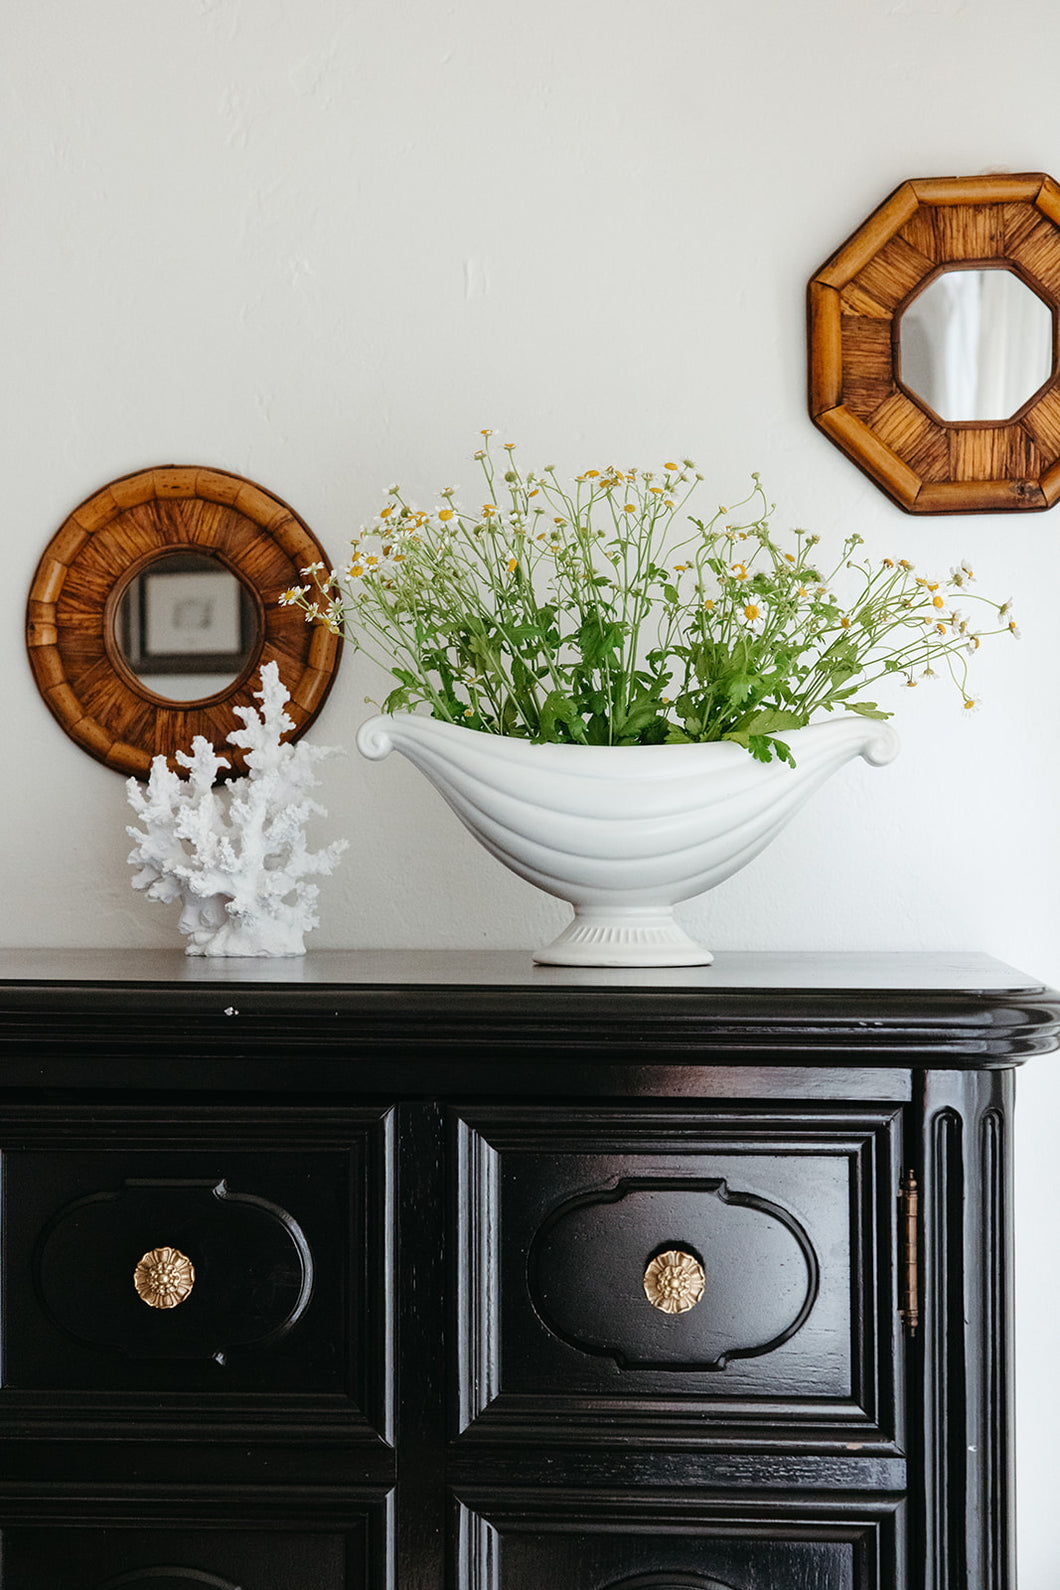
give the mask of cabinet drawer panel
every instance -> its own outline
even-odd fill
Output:
[[[386,1531],[374,1510],[352,1502],[346,1522],[326,1528],[216,1527],[161,1525],[157,1527],[5,1527],[1,1533],[4,1590],[164,1590],[384,1590],[390,1583],[386,1559]]]
[[[701,1443],[752,1436],[756,1428],[798,1443],[837,1439],[842,1428],[881,1445],[896,1440],[894,1382],[888,1370],[895,1331],[892,1270],[899,1114],[890,1107],[851,1112],[790,1106],[683,1111],[508,1108],[457,1111],[455,1127],[462,1231],[459,1276],[461,1428],[477,1436],[596,1439],[620,1426]]]
[[[331,1413],[371,1422],[384,1436],[389,1429],[390,1126],[380,1112],[339,1112],[178,1111],[148,1120],[135,1111],[117,1109],[94,1114],[90,1128],[46,1109],[0,1125],[5,1215],[2,1286],[5,1368],[0,1413],[46,1409],[51,1394],[77,1415],[196,1419],[211,1416],[211,1398],[229,1418],[234,1411],[305,1418],[315,1399],[328,1399]]]
[[[490,1494],[463,1497],[458,1514],[458,1590],[625,1590],[764,1590],[887,1590],[902,1583],[902,1504],[869,1499],[833,1504],[806,1502],[791,1508],[775,1502],[739,1504],[661,1492],[650,1498],[633,1493],[599,1499],[588,1493]]]

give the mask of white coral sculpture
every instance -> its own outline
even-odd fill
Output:
[[[146,787],[133,778],[127,781],[128,800],[144,826],[126,828],[136,845],[127,860],[139,869],[132,884],[160,903],[181,902],[180,931],[188,936],[188,956],[289,956],[305,954],[304,934],[317,925],[317,885],[304,881],[311,875],[330,875],[348,842],[341,839],[316,852],[306,849],[305,826],[309,816],[326,814],[305,792],[317,784],[313,764],[336,753],[336,748],[311,746],[305,740],[281,743],[281,736],[295,725],[284,709],[289,697],[274,661],[261,669],[260,713],[252,707],[233,708],[246,726],[229,734],[228,743],[246,749],[247,776],[218,785],[218,771],[230,765],[203,736],[193,739],[191,755],[177,750],[175,760],[189,772],[186,780],[170,770],[163,755],[154,758]]]

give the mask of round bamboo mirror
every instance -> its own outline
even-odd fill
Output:
[[[291,739],[303,734],[323,705],[338,667],[341,642],[319,625],[307,625],[300,610],[279,605],[281,592],[301,582],[301,569],[314,562],[331,566],[320,544],[292,508],[258,485],[232,473],[194,466],[166,466],[121,477],[96,492],[71,513],[47,545],[31,585],[27,613],[27,646],[35,680],[49,709],[67,734],[94,758],[122,773],[147,778],[153,756],[188,749],[197,734],[220,748],[238,723],[232,708],[257,705],[253,692],[261,666],[274,660],[290,696],[286,709],[295,724]],[[224,746],[234,774],[242,771],[242,752]]]

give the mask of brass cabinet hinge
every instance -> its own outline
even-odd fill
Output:
[[[899,1288],[900,1292],[899,1311],[907,1333],[914,1337],[919,1323],[919,1192],[915,1173],[907,1170],[901,1180],[898,1200],[899,1214]]]

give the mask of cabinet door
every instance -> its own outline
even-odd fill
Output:
[[[100,1514],[96,1523],[75,1522],[68,1516],[54,1519],[47,1525],[5,1525],[0,1533],[4,1590],[384,1590],[393,1583],[388,1556],[387,1498],[351,1494],[326,1523],[296,1516],[289,1499],[274,1495],[268,1514],[257,1498],[244,1502],[238,1517],[230,1499],[215,1503],[205,1512],[177,1498],[152,1518],[158,1500],[138,1499],[138,1515],[133,1523],[104,1499],[93,1508]]]
[[[674,1443],[705,1450],[747,1446],[892,1459],[904,1485],[894,1253],[901,1111],[893,1106],[782,1106],[602,1109],[503,1106],[454,1111],[459,1206],[459,1431],[465,1440],[511,1440],[530,1447],[567,1442]]]
[[[389,1214],[393,1126],[387,1109],[275,1109],[236,1106],[141,1108],[114,1105],[81,1112],[55,1106],[9,1108],[0,1126],[5,1219],[0,1300],[5,1345],[0,1420],[24,1432],[36,1425],[115,1443],[114,1427],[140,1441],[203,1439],[198,1471],[229,1475],[207,1440],[224,1440],[235,1427],[305,1446],[350,1439],[377,1448],[392,1440],[392,1232]]]
[[[725,1502],[663,1491],[655,1495],[566,1493],[547,1501],[540,1495],[512,1498],[495,1494],[463,1499],[458,1522],[458,1590],[642,1590],[894,1590],[905,1582],[901,1565],[902,1505],[894,1500],[839,1499],[830,1505],[817,1499],[787,1506],[775,1499],[757,1504],[745,1497]]]

